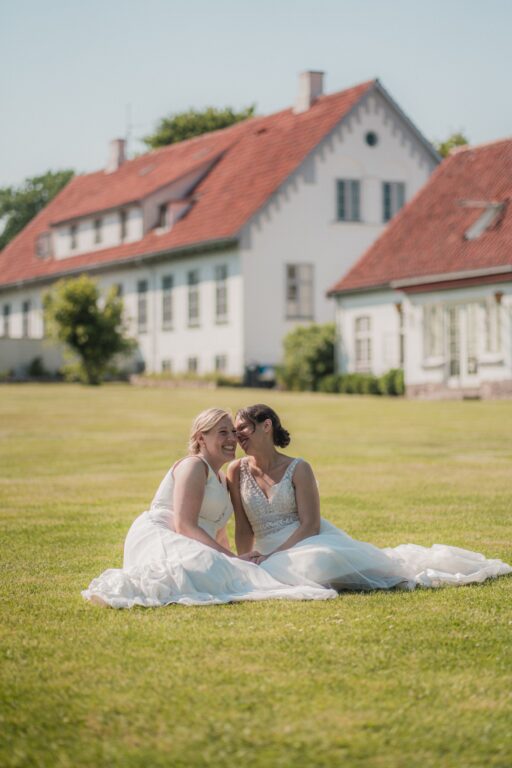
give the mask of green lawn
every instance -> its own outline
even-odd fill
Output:
[[[92,607],[79,594],[102,569],[121,565],[124,534],[134,517],[147,506],[168,466],[184,452],[191,417],[210,404],[233,408],[262,399],[277,408],[292,436],[291,453],[308,459],[317,471],[324,515],[356,537],[379,545],[451,543],[512,562],[512,402],[417,403],[395,400],[237,390],[201,391],[136,389],[121,385],[87,388],[71,385],[0,386],[1,656],[0,762],[2,766],[187,768],[196,766],[430,768],[509,767],[512,763],[512,577],[479,586],[407,593],[350,594],[322,603],[268,603],[188,608],[176,606],[152,610],[115,611]]]

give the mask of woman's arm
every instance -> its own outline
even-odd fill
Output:
[[[235,516],[235,539],[237,551],[239,555],[248,555],[259,556],[259,553],[253,552],[254,533],[244,510],[241,498],[240,489],[240,460],[234,460],[228,467],[226,476]]]
[[[294,486],[300,525],[286,541],[273,552],[256,560],[257,564],[276,552],[282,551],[290,548],[304,539],[319,533],[320,527],[320,503],[317,483],[310,465],[304,461],[300,461],[296,467],[292,481]]]
[[[225,548],[230,550],[230,546],[229,539],[227,533],[227,525],[218,530],[215,538],[218,544]]]
[[[180,534],[196,540],[230,557],[235,555],[226,547],[216,541],[203,530],[198,524],[199,515],[204,496],[207,477],[207,468],[202,460],[189,457],[178,464],[173,473],[175,482],[174,487],[173,502],[176,532]]]

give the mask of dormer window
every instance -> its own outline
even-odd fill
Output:
[[[102,241],[102,218],[98,218],[94,220],[94,243],[99,245]]]
[[[73,250],[77,248],[77,241],[78,227],[76,224],[72,224],[70,228],[70,246],[71,250]]]
[[[46,232],[39,235],[36,240],[36,256],[40,259],[45,259],[49,257],[51,253],[51,244],[50,233]]]
[[[126,210],[120,210],[120,236],[121,242],[124,242],[127,236],[127,223],[128,215]]]
[[[168,212],[168,204],[160,204],[158,211],[158,215],[157,226],[159,229],[163,229],[167,228],[169,223]]]

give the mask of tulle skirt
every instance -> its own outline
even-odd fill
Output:
[[[274,554],[262,563],[261,568],[279,582],[291,585],[316,586],[320,585],[338,591],[348,590],[405,589],[411,590],[418,586],[429,587],[454,586],[482,582],[487,579],[511,573],[512,567],[498,559],[487,559],[481,554],[451,546],[436,544],[429,548],[412,544],[405,544],[392,548],[380,549],[370,544],[353,539],[343,531],[323,519],[319,534],[303,540],[291,548]],[[271,552],[281,545],[296,529],[296,524],[292,524],[278,532],[256,540],[255,547],[264,554]]]
[[[183,605],[203,605],[255,600],[279,599],[298,600],[322,600],[336,597],[338,592],[318,584],[291,584],[279,582],[269,573],[258,565],[227,556],[195,540],[176,533],[160,522],[154,521],[146,511],[135,520],[126,538],[123,569],[108,569],[92,581],[87,589],[82,592],[83,597],[93,603],[118,608],[130,608],[134,606],[156,607],[175,603]]]

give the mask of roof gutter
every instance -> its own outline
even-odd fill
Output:
[[[512,273],[512,264],[499,267],[492,267],[479,269],[454,272],[450,272],[425,276],[414,278],[408,278],[393,280],[389,284],[391,288],[396,289],[412,286],[434,283],[438,283],[461,279],[472,278]]]
[[[169,250],[157,251],[151,253],[133,256],[123,259],[92,265],[85,265],[49,275],[43,275],[33,278],[26,279],[0,285],[0,292],[15,289],[19,289],[40,284],[51,283],[58,279],[75,276],[84,273],[98,273],[110,271],[119,268],[124,268],[171,259],[175,259],[195,253],[215,251],[235,247],[238,243],[238,237],[220,238],[220,239],[196,243],[188,246],[184,246]]]

